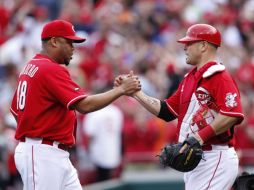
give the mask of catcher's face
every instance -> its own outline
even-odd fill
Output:
[[[202,47],[203,41],[199,41],[197,42],[192,42],[185,44],[184,49],[187,57],[186,58],[186,63],[192,65],[197,65],[200,61],[202,53]]]

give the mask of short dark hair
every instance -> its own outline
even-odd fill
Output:
[[[50,37],[42,39],[41,38],[42,42],[47,42],[53,37]]]
[[[220,48],[219,47],[218,45],[212,43],[208,43],[216,49]]]

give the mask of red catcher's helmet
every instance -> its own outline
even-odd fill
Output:
[[[219,31],[214,27],[210,25],[206,24],[195,24],[188,28],[186,35],[186,36],[178,40],[179,43],[182,43],[187,44],[191,42],[200,41],[206,41],[213,44],[217,46],[220,46],[221,44],[221,35]]]

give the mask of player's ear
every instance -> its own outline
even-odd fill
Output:
[[[201,48],[200,46],[202,52],[206,51],[206,50],[208,47],[208,42],[204,41],[201,41],[200,44]]]
[[[57,44],[58,42],[56,37],[51,37],[49,41],[52,47],[57,47]]]

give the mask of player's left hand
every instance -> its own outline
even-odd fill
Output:
[[[179,152],[181,153],[185,152],[183,151],[188,148],[188,146],[192,147],[197,146],[195,147],[199,146],[198,147],[203,145],[203,141],[202,140],[198,135],[199,134],[196,134],[192,137],[190,137],[185,140],[182,147]]]
[[[194,137],[188,137],[183,143],[179,142],[180,143],[166,145],[162,150],[159,156],[159,160],[161,164],[165,167],[168,166],[177,170],[177,171],[186,172],[193,170],[199,163],[202,158],[203,152],[199,143]],[[187,145],[185,149],[181,152],[179,151],[186,145]]]

